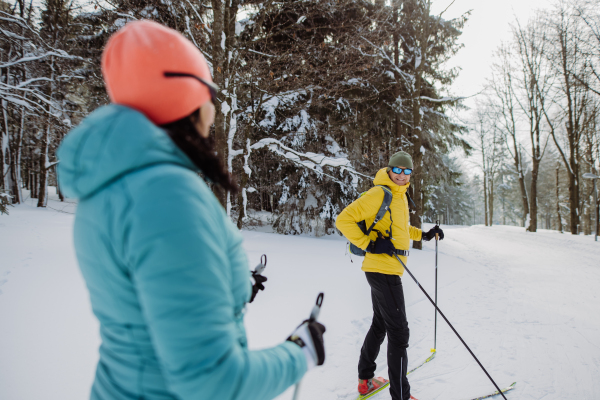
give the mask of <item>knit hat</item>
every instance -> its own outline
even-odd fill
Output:
[[[131,107],[143,113],[156,125],[160,125],[172,122],[187,116],[211,99],[208,87],[194,78],[184,77],[165,77],[163,72],[174,72],[192,74],[212,83],[208,64],[198,48],[182,35],[176,31],[151,21],[144,20],[129,23],[110,38],[102,55],[102,72],[110,99],[114,103]]]
[[[398,167],[413,168],[413,162],[411,156],[407,153],[403,151],[400,151],[391,156],[388,165],[390,167]]]

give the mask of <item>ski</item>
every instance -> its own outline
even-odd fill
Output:
[[[388,380],[386,383],[377,389],[367,394],[363,395],[359,395],[356,399],[357,400],[365,400],[377,394],[385,389],[391,384]],[[415,371],[427,363],[431,361],[435,358],[436,352],[436,351],[432,349],[432,355],[430,356],[424,361],[420,364],[414,368],[407,372],[407,375]],[[475,399],[473,400],[477,400],[479,399]]]
[[[496,396],[500,394],[500,392],[496,390],[496,391],[490,394],[481,397],[477,397],[469,400],[478,400],[487,399]],[[514,382],[509,386],[503,389],[501,389],[501,392],[504,393],[515,388],[516,382]]]
[[[436,350],[435,349],[431,349],[432,353],[427,359],[417,366],[411,370],[407,372],[407,376],[421,367],[434,359],[436,354]]]

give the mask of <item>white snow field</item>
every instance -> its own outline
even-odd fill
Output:
[[[600,243],[589,236],[575,236],[542,230],[532,235],[515,226],[444,227],[446,237],[439,245],[439,306],[501,387],[517,382],[516,388],[507,394],[507,399],[600,399]],[[98,325],[91,311],[87,292],[75,260],[72,242],[72,228],[74,207],[51,201],[51,209],[38,209],[29,204],[10,208],[10,216],[0,215],[0,400],[80,400],[88,398],[94,372],[99,344]],[[326,292],[320,320],[328,327],[325,337],[327,356],[325,366],[309,371],[302,383],[300,400],[353,400],[356,395],[358,353],[371,321],[370,293],[357,256],[352,263],[345,253],[345,240],[339,237],[314,238],[243,231],[252,268],[264,252],[268,255],[266,288],[248,308],[246,323],[251,349],[265,348],[281,342],[309,314],[318,292]],[[413,395],[420,400],[465,400],[492,392],[492,384],[442,319],[438,317],[437,358],[409,376]],[[403,279],[410,328],[409,369],[428,357],[433,346],[434,308],[406,273]],[[408,266],[433,297],[434,283],[434,242],[428,242],[423,251],[412,250]],[[377,374],[387,376],[385,342],[380,355]],[[378,400],[391,398],[387,390],[376,396]],[[291,399],[293,390],[288,390],[279,399]]]

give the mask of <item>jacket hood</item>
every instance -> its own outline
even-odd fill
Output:
[[[156,126],[141,113],[125,106],[112,104],[100,108],[93,112],[65,137],[57,153],[59,158],[58,173],[60,188],[67,197],[84,199],[124,175],[148,166],[162,163],[177,164],[196,171],[196,168],[189,158],[176,146],[163,129]]]
[[[387,168],[383,168],[378,171],[374,180],[374,185],[384,185],[389,187],[395,193],[405,193],[410,186],[410,182],[404,186],[400,186],[393,182],[390,178],[387,172]]]

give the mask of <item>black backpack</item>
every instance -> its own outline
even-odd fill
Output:
[[[393,222],[391,212],[389,208],[393,197],[391,189],[385,185],[375,185],[384,189],[384,197],[381,205],[372,224],[367,229],[365,219],[356,223],[365,235],[369,236],[375,225],[384,217],[387,212],[390,212],[390,218],[391,222],[389,230],[385,233],[388,233],[388,237],[392,237],[392,228]],[[353,244],[349,242],[349,250],[351,254],[365,257],[366,251],[361,249]],[[416,206],[406,191],[410,213],[414,213]],[[361,197],[367,192],[363,192],[359,197]]]

